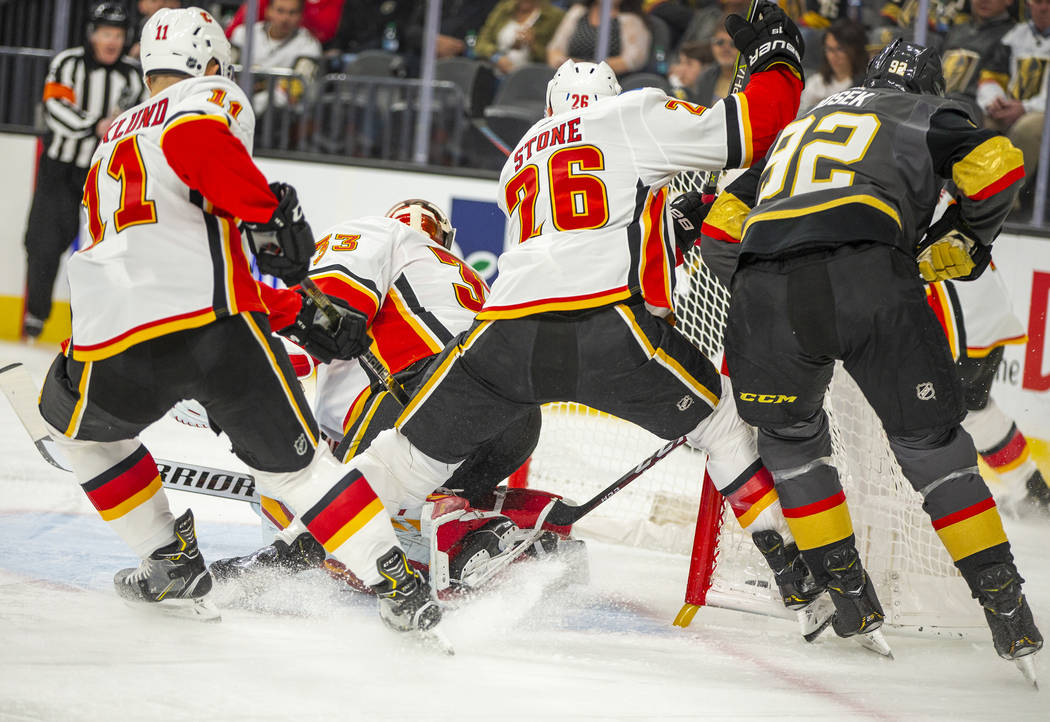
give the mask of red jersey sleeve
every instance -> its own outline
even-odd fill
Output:
[[[169,126],[162,135],[161,146],[169,165],[188,186],[198,191],[213,205],[231,215],[246,221],[262,223],[269,221],[277,205],[277,199],[270,190],[266,180],[241,142],[231,132],[226,124],[217,116],[187,116]]]
[[[803,82],[786,66],[781,65],[752,76],[746,88],[742,93],[741,111],[745,116],[745,125],[750,128],[751,159],[758,159],[764,156],[782,129],[797,116]]]

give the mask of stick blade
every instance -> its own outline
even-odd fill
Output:
[[[39,412],[38,402],[39,394],[36,385],[25,366],[20,361],[0,368],[0,389],[41,455],[47,462],[60,469],[70,471],[71,467],[58,448]]]

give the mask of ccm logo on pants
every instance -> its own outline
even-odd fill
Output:
[[[797,396],[789,396],[777,394],[758,394],[747,392],[741,392],[738,397],[743,401],[767,404],[792,403],[797,400]]]

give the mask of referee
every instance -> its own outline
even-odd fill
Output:
[[[90,12],[85,45],[62,51],[52,60],[43,93],[44,108],[48,132],[45,138],[46,150],[40,159],[35,193],[28,220],[25,241],[27,255],[26,312],[23,321],[23,335],[31,339],[39,336],[51,311],[51,296],[61,257],[78,233],[80,205],[91,158],[98,141],[118,113],[142,101],[143,85],[138,65],[124,55],[128,18],[126,10],[119,2],[105,1],[96,4]]]

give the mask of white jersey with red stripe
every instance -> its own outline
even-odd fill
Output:
[[[488,292],[486,284],[463,260],[425,235],[394,219],[375,216],[351,220],[327,230],[318,241],[309,276],[325,293],[342,299],[368,316],[373,351],[391,373],[397,373],[419,360],[439,353],[453,337],[471,325]],[[329,379],[338,374],[327,373]]]
[[[586,108],[563,112],[538,122],[526,133],[502,169],[498,202],[508,219],[505,249],[499,260],[499,275],[479,319],[515,318],[545,311],[597,307],[641,293],[653,313],[666,316],[672,309],[675,255],[667,205],[667,182],[678,172],[750,165],[753,150],[747,100],[742,94],[733,95],[705,109],[670,97],[651,87],[604,99]]]
[[[85,240],[89,245],[74,255],[69,265],[72,313],[73,357],[84,361],[109,357],[139,342],[178,330],[201,326],[220,317],[263,308],[250,271],[250,250],[236,229],[236,219],[214,207],[189,187],[169,165],[161,146],[164,134],[180,124],[210,118],[223,122],[250,153],[255,119],[244,93],[229,79],[213,76],[182,80],[118,117],[96,149],[84,192]]]

